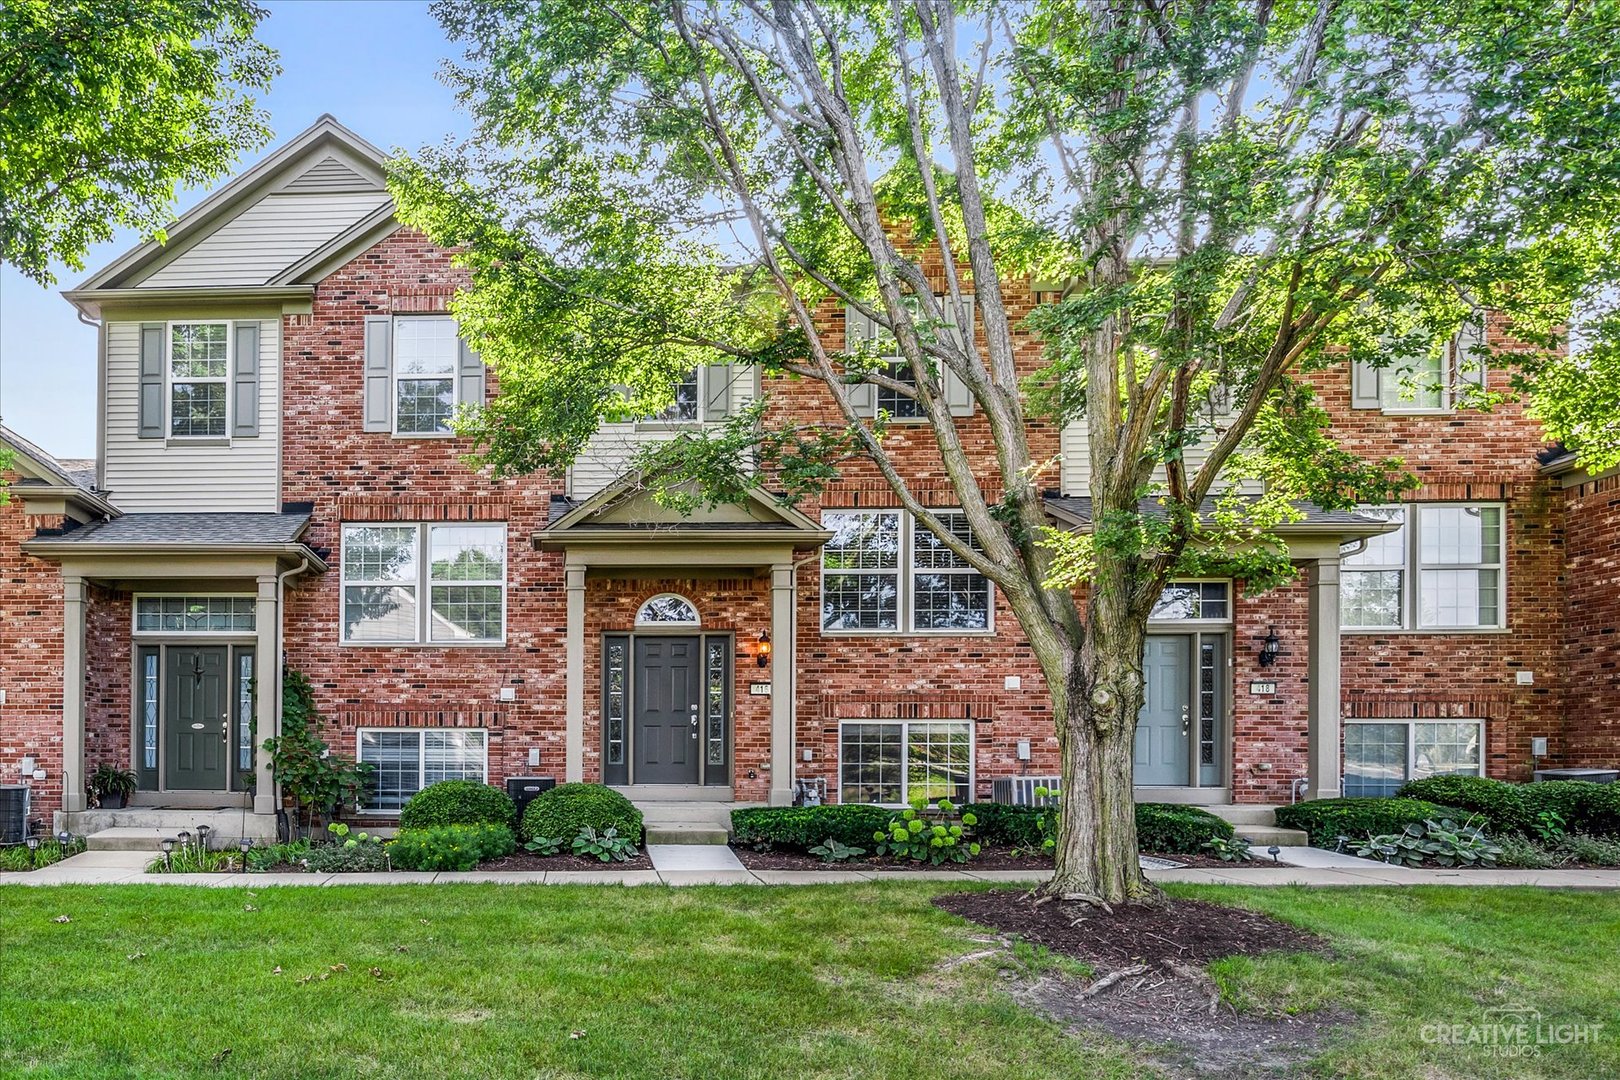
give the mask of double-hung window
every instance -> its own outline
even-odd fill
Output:
[[[400,434],[444,434],[450,432],[456,406],[456,386],[460,349],[456,323],[450,318],[413,316],[396,318],[394,322],[394,359],[393,372],[395,412],[394,431]]]
[[[1477,719],[1437,721],[1395,720],[1349,721],[1344,724],[1344,795],[1348,797],[1390,796],[1407,781],[1438,775],[1482,775],[1483,760],[1483,724]]]
[[[1496,629],[1505,625],[1505,540],[1504,507],[1496,504],[1412,504],[1402,507],[1375,507],[1358,511],[1398,523],[1397,530],[1369,539],[1361,551],[1343,559],[1341,578],[1341,625],[1347,629],[1420,630],[1465,630]]]
[[[227,438],[230,360],[230,326],[224,322],[183,322],[171,324],[169,330],[168,375],[169,435],[178,438]]]
[[[853,510],[824,512],[823,523],[835,535],[823,548],[822,587],[822,630],[832,632],[977,632],[991,630],[993,595],[990,583],[927,528],[899,510]],[[959,511],[934,511],[935,516],[963,543],[978,551],[964,514]]]
[[[1448,412],[1467,394],[1469,386],[1484,386],[1486,378],[1483,323],[1476,319],[1467,322],[1443,345],[1414,356],[1395,356],[1382,368],[1365,362],[1353,363],[1351,373],[1351,405],[1359,409],[1378,409],[1391,414]]]
[[[446,780],[459,779],[483,782],[487,779],[487,732],[481,729],[361,729],[358,734],[358,761],[373,766],[375,770],[365,810],[382,813],[398,813],[413,795],[428,785]]]
[[[931,802],[944,798],[960,804],[972,801],[972,723],[965,721],[845,721],[840,728],[840,802],[903,805],[919,795]]]
[[[504,640],[506,535],[504,526],[455,524],[344,525],[341,563],[343,587],[343,641],[356,643],[480,644]]]
[[[703,368],[695,367],[674,384],[674,398],[670,406],[649,419],[666,422],[696,422],[702,418],[701,374]]]

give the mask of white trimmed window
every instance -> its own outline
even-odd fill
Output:
[[[343,588],[342,641],[350,643],[484,644],[504,641],[506,533],[504,525],[432,524],[343,525],[341,565]]]
[[[1394,357],[1381,369],[1365,362],[1352,365],[1351,377],[1352,408],[1380,409],[1387,414],[1450,412],[1472,387],[1482,387],[1486,381],[1483,344],[1484,328],[1479,320],[1469,320],[1447,341],[1417,356]]]
[[[169,328],[168,379],[169,435],[178,438],[226,438],[228,433],[230,350],[230,327],[226,322],[172,323]]]
[[[1347,629],[1423,630],[1440,629],[1472,630],[1501,628],[1505,623],[1505,512],[1499,504],[1413,504],[1362,509],[1357,512],[1399,523],[1396,531],[1369,538],[1364,549],[1343,559],[1341,578],[1341,625]]]
[[[396,318],[394,322],[394,432],[401,434],[445,434],[450,432],[457,402],[456,387],[460,348],[457,325],[451,318],[413,316]]]
[[[840,730],[840,802],[902,805],[919,795],[931,802],[944,798],[960,804],[972,801],[973,782],[972,723],[964,721],[844,721]]]
[[[361,729],[358,733],[358,761],[374,766],[373,780],[364,810],[381,813],[397,813],[413,795],[426,786],[445,780],[461,779],[482,782],[487,780],[487,732],[481,729]]]
[[[822,549],[822,625],[825,632],[885,633],[907,631],[925,633],[982,632],[992,629],[993,594],[990,582],[949,549],[933,532],[899,510],[825,511],[821,521],[835,535]],[[962,511],[933,511],[955,536],[979,551]]]
[[[1483,775],[1483,721],[1471,719],[1442,721],[1390,720],[1346,721],[1344,726],[1343,793],[1346,797],[1390,796],[1407,781],[1440,775]]]

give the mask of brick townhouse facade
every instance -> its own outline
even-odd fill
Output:
[[[496,479],[463,463],[470,445],[447,432],[453,407],[498,393],[497,380],[459,340],[446,306],[465,278],[445,252],[393,219],[377,149],[326,117],[182,217],[166,246],[141,245],[66,294],[99,327],[98,460],[81,473],[10,431],[12,501],[0,514],[0,780],[29,785],[34,815],[85,812],[85,776],[103,762],[136,771],[143,807],[236,807],[265,836],[280,804],[261,741],[279,728],[280,664],[308,676],[332,746],[378,766],[365,817],[385,822],[420,785],[450,776],[605,781],[649,797],[782,804],[801,797],[897,803],[914,793],[986,800],[998,779],[1056,774],[1057,746],[1041,672],[1006,603],[905,515],[871,466],[856,461],[819,499],[791,507],[767,496],[683,518],[657,506],[624,470],[630,448],[717,420],[764,391],[772,418],[831,415],[832,403],[808,381],[763,385],[754,371],[700,368],[663,418],[606,427],[567,474]],[[1233,581],[1177,582],[1152,622],[1136,768],[1140,797],[1220,805],[1390,791],[1408,776],[1455,769],[1528,780],[1534,739],[1548,740],[1543,765],[1611,765],[1620,754],[1614,701],[1620,499],[1613,476],[1589,477],[1552,453],[1516,404],[1485,414],[1451,408],[1449,391],[1345,369],[1313,377],[1340,443],[1359,452],[1403,457],[1422,485],[1400,507],[1308,516],[1285,532],[1298,579],[1254,598]],[[1048,507],[1060,527],[1089,526],[1083,428],[1032,425],[1034,459],[1051,462]],[[899,416],[886,443],[924,501],[947,511],[952,502],[929,428]],[[993,446],[969,399],[952,398],[966,445],[991,471]],[[829,302],[816,312],[829,343],[874,331]],[[1018,281],[1007,286],[1014,321],[1050,297]],[[1017,342],[1020,367],[1036,370],[1042,346],[1028,335]],[[1484,331],[1494,345],[1510,333],[1494,319]]]

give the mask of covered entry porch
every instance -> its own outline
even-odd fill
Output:
[[[307,513],[281,514],[136,514],[27,542],[26,551],[60,565],[64,602],[64,646],[62,727],[64,810],[74,831],[89,831],[75,816],[90,810],[86,780],[104,763],[134,772],[137,782],[129,817],[157,808],[234,811],[272,819],[279,802],[262,742],[279,732],[281,608],[286,582],[299,574],[324,572],[326,563],[300,540],[310,521]]]
[[[537,549],[562,552],[566,600],[565,780],[602,782],[619,787],[639,803],[791,803],[793,798],[796,631],[796,559],[807,557],[831,535],[811,519],[761,494],[743,506],[721,505],[686,516],[660,505],[631,477],[582,502],[555,501],[547,528],[532,538]]]

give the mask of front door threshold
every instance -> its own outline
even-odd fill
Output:
[[[1139,785],[1134,788],[1134,798],[1137,803],[1164,803],[1186,805],[1223,805],[1231,802],[1230,789],[1223,787],[1158,786],[1145,786]]]
[[[251,793],[241,792],[198,790],[177,790],[173,791],[137,791],[130,797],[129,806],[134,807],[164,808],[229,809],[252,808],[253,802]]]
[[[630,785],[611,785],[612,789],[621,793],[634,802],[677,802],[682,801],[733,802],[733,788],[729,786],[709,785],[655,784],[634,784]]]

